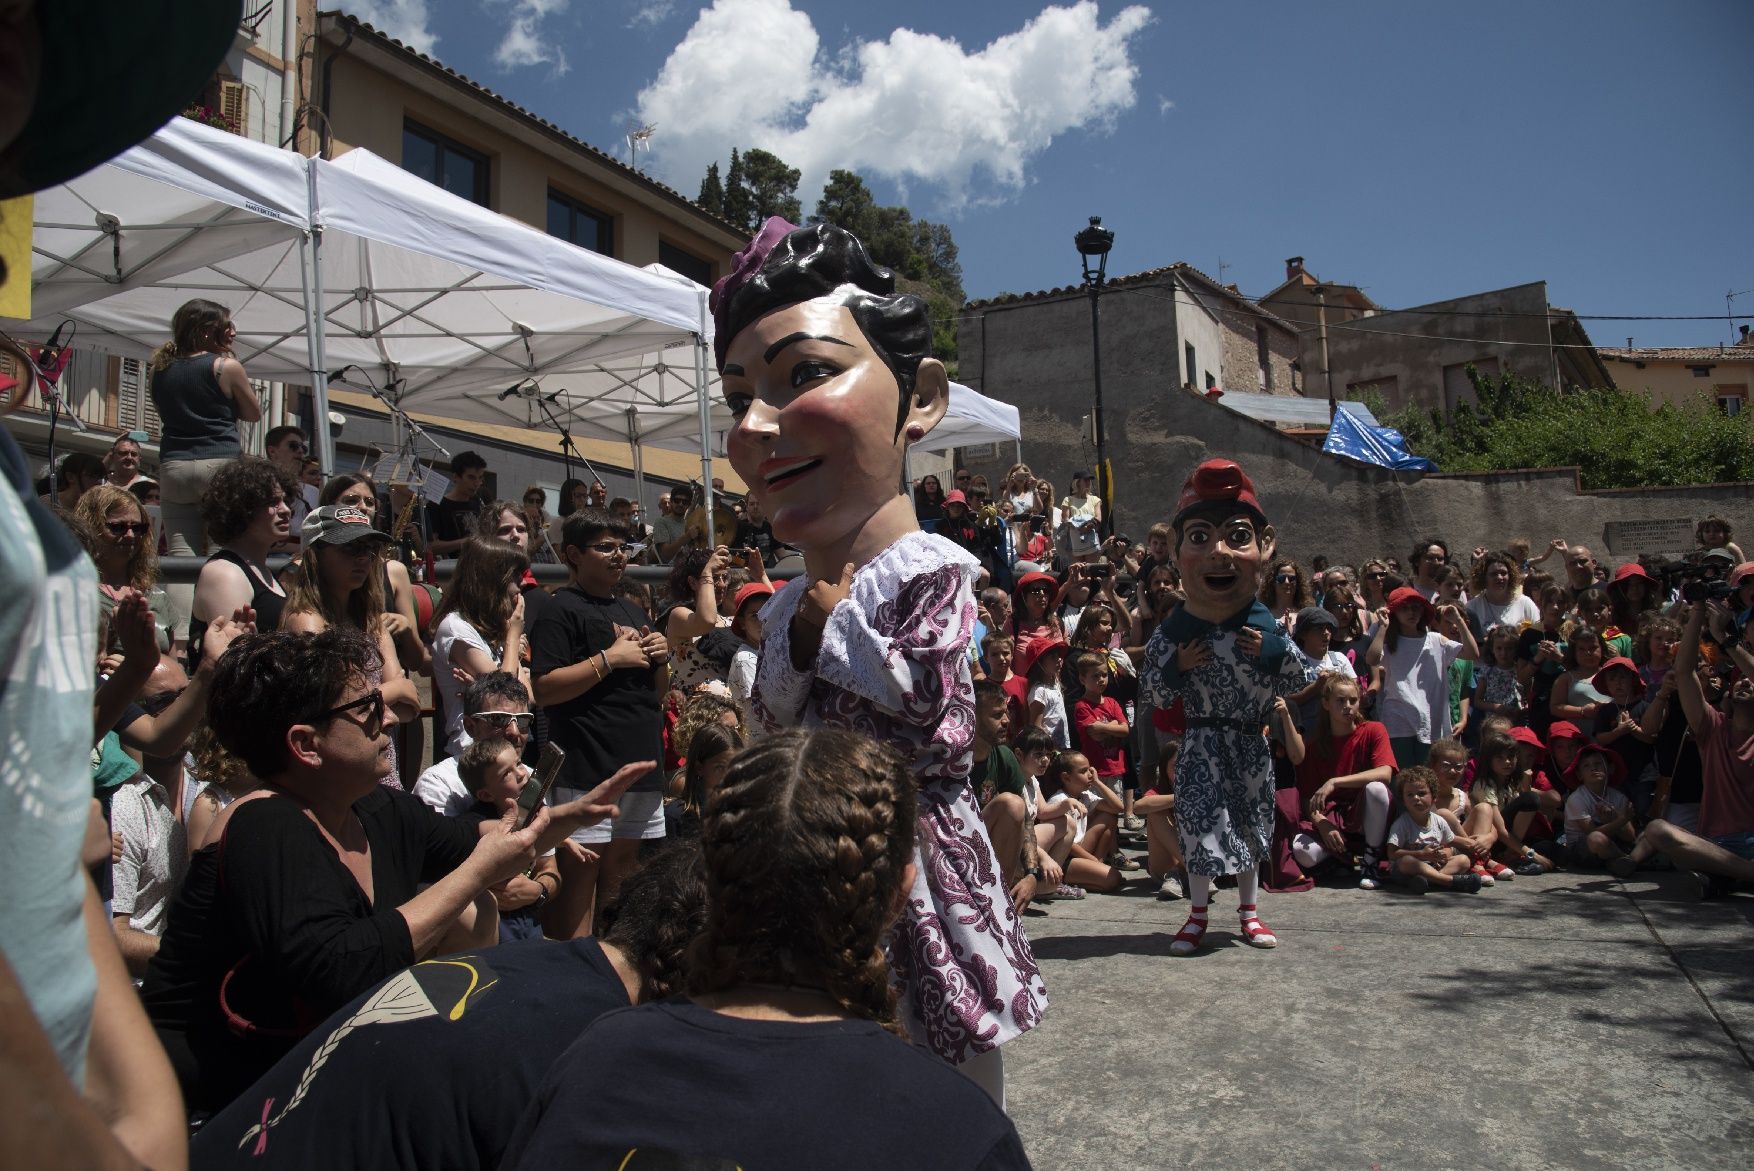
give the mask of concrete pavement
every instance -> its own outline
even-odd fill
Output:
[[[1009,1108],[1037,1168],[1441,1168],[1748,1167],[1754,1164],[1754,894],[1701,903],[1687,901],[1679,875],[1641,873],[1624,884],[1602,873],[1517,878],[1473,896],[1321,887],[1303,894],[1263,895],[1261,914],[1282,940],[1272,952],[1248,948],[1235,933],[1235,890],[1214,897],[1208,951],[1183,960],[1167,954],[1188,903],[1161,903],[1142,874],[1124,893],[1032,908],[1026,926],[1048,983],[1051,1005],[1044,1025],[1005,1047]]]

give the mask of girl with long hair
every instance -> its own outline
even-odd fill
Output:
[[[1357,679],[1333,673],[1320,678],[1315,695],[1320,709],[1312,731],[1303,738],[1306,750],[1296,769],[1297,790],[1303,807],[1289,846],[1299,866],[1306,872],[1331,860],[1349,866],[1356,849],[1362,854],[1359,887],[1376,890],[1382,879],[1381,865],[1389,821],[1392,781],[1397,768],[1386,726],[1364,718]]]
[[[731,625],[732,617],[722,614],[721,600],[732,596],[729,586],[729,551],[724,546],[713,550],[687,549],[677,555],[670,572],[668,601],[658,614],[658,625],[672,646],[672,685],[687,694],[705,683],[727,683],[733,646],[722,656],[710,656],[699,640]]]
[[[708,893],[706,923],[686,954],[687,995],[599,1017],[554,1066],[500,1165],[512,1171],[569,1165],[624,1166],[637,1149],[641,1161],[667,1161],[664,1152],[686,1151],[694,1163],[749,1167],[805,1167],[843,1161],[854,1166],[1019,1168],[1028,1165],[1010,1122],[973,1084],[906,1043],[885,946],[912,883],[916,802],[910,769],[898,753],[860,735],[821,730],[783,732],[741,753],[709,800],[702,841]],[[908,1125],[847,1126],[848,1102],[875,1102]],[[684,1112],[650,1090],[659,1081],[675,1084],[690,1104]],[[748,1086],[782,1086],[787,1092],[750,1095]],[[582,1094],[595,1104],[590,1112],[575,1109]]]
[[[432,662],[434,686],[444,709],[447,752],[457,756],[471,740],[463,724],[462,686],[453,668],[459,667],[474,679],[496,670],[516,675],[529,687],[528,673],[522,669],[522,645],[524,637],[524,600],[519,589],[529,562],[521,548],[487,537],[471,537],[460,551],[452,581],[434,619]]]
[[[916,517],[919,523],[928,529],[942,517],[945,493],[938,476],[928,474],[920,478],[914,494],[914,504]]]
[[[666,841],[697,838],[701,835],[702,820],[711,794],[722,782],[733,760],[745,748],[745,739],[740,729],[715,719],[683,732],[689,716],[686,709],[672,743],[685,758],[684,766],[672,780],[666,802]]]
[[[1272,562],[1260,586],[1259,599],[1272,615],[1281,633],[1289,637],[1298,611],[1312,604],[1309,583],[1304,568],[1292,557],[1278,557]]]
[[[1424,764],[1431,742],[1451,736],[1448,671],[1457,658],[1477,659],[1479,647],[1455,604],[1433,607],[1415,588],[1402,587],[1389,594],[1389,606],[1378,614],[1380,626],[1366,655],[1371,666],[1384,667],[1384,684],[1378,713],[1388,730],[1398,767]],[[1432,628],[1441,623],[1441,631]]]
[[[1563,654],[1564,671],[1554,683],[1549,699],[1549,714],[1554,719],[1570,721],[1582,728],[1592,728],[1598,708],[1611,703],[1611,698],[1595,687],[1593,679],[1608,656],[1601,633],[1593,627],[1580,625],[1570,631]]]
[[[242,454],[238,433],[239,422],[257,422],[264,411],[242,365],[231,352],[236,331],[226,307],[205,299],[192,299],[178,308],[171,321],[171,338],[153,353],[149,362],[149,394],[161,420],[160,463],[161,509],[169,553],[196,556],[205,551],[200,504],[207,483],[222,466]]]

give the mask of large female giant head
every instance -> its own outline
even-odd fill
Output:
[[[894,292],[894,274],[873,261],[860,241],[843,229],[824,224],[797,228],[771,218],[713,291],[717,358],[725,398],[737,420],[728,441],[731,463],[766,509],[776,538],[805,549],[837,544],[859,530],[876,511],[898,498],[905,446],[924,437],[944,413],[949,386],[943,365],[930,357],[931,326],[924,299]]]

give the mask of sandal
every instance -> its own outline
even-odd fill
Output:
[[[1056,899],[1062,899],[1074,901],[1081,900],[1086,897],[1086,891],[1080,887],[1063,883],[1049,893],[1049,897]]]

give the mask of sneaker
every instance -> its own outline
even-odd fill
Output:
[[[1472,869],[1471,874],[1479,879],[1481,887],[1489,887],[1495,885],[1495,878],[1490,871],[1484,864],[1476,863]]]
[[[1537,876],[1546,872],[1539,862],[1532,858],[1524,858],[1514,869],[1515,875],[1530,876]]]
[[[1686,870],[1681,872],[1687,881],[1683,889],[1699,902],[1722,897],[1723,891],[1714,877],[1703,872],[1692,870]]]
[[[1471,873],[1453,876],[1448,889],[1453,893],[1477,893],[1481,890],[1483,885],[1480,876]]]
[[[1185,892],[1179,878],[1174,875],[1169,875],[1162,880],[1158,894],[1158,898],[1165,901],[1173,901],[1185,898]]]
[[[1423,895],[1430,889],[1430,881],[1423,875],[1417,874],[1399,875],[1395,878],[1396,884],[1410,894]]]
[[[1635,872],[1637,868],[1636,862],[1628,855],[1623,855],[1607,862],[1607,868],[1611,874],[1620,879],[1630,878]]]
[[[1062,900],[1075,901],[1084,899],[1087,895],[1083,888],[1063,883],[1052,890],[1047,897],[1056,900]]]
[[[1489,858],[1484,864],[1487,870],[1496,881],[1510,881],[1515,878],[1516,872],[1502,863]]]
[[[1142,819],[1136,815],[1128,815],[1123,818],[1122,824],[1125,829],[1134,831],[1138,831],[1144,829],[1144,823]]]
[[[1376,890],[1381,887],[1382,881],[1379,875],[1369,871],[1362,871],[1359,880],[1359,888],[1363,890]]]
[[[1124,872],[1135,872],[1143,869],[1142,864],[1118,851],[1110,859],[1109,864],[1115,868]]]

